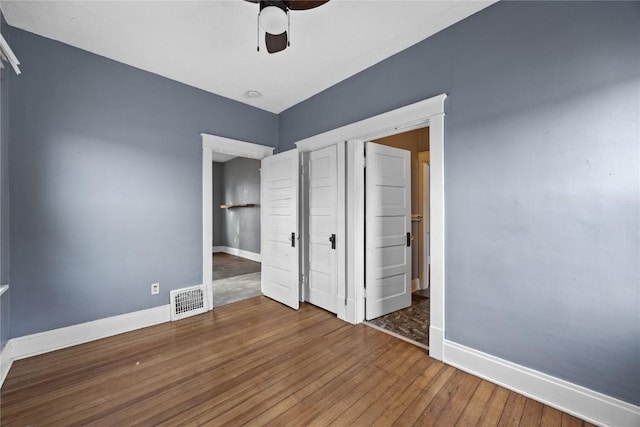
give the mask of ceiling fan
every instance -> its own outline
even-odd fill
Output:
[[[253,3],[259,3],[260,8],[258,16],[258,26],[265,31],[265,45],[269,53],[275,53],[283,50],[290,45],[289,40],[289,10],[308,10],[319,6],[328,2],[328,0],[244,0]],[[258,42],[258,51],[260,50]]]

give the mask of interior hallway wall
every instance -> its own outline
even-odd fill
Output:
[[[225,246],[260,254],[260,223],[261,219],[260,212],[260,160],[244,158],[235,158],[224,163],[223,172],[223,203],[228,204],[239,204],[248,203],[257,205],[252,207],[241,207],[229,209],[224,209],[223,240]]]
[[[224,237],[225,233],[223,232],[224,228],[225,213],[224,209],[220,208],[220,205],[224,204],[224,163],[213,162],[212,176],[213,186],[212,184],[213,196],[213,227],[212,246],[226,246]]]
[[[445,158],[446,339],[640,406],[640,154],[640,2],[498,2],[472,16],[279,114],[279,151],[293,149],[295,141],[447,92],[445,127]]]

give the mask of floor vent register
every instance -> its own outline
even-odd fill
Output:
[[[204,285],[199,285],[175,290],[170,292],[171,306],[171,320],[173,321],[178,320],[205,312],[207,311],[206,302],[206,297]]]

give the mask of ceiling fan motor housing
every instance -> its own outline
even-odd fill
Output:
[[[284,33],[287,29],[288,19],[287,20],[288,9],[286,5],[283,1],[271,0],[265,0],[260,2],[259,22],[262,29],[267,33],[276,35]]]
[[[251,3],[259,3],[258,26],[258,35],[261,28],[265,33],[265,44],[269,53],[275,53],[283,50],[290,45],[288,31],[290,10],[306,10],[314,8],[326,3],[330,0],[244,0]],[[261,50],[258,42],[257,51]]]

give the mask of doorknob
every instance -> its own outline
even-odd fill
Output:
[[[333,234],[329,237],[329,241],[331,242],[331,249],[336,249],[336,236],[337,235]]]
[[[291,235],[291,247],[295,247],[295,232],[292,232]]]
[[[406,246],[409,247],[411,246],[411,234],[412,233],[408,232],[406,234]]]

